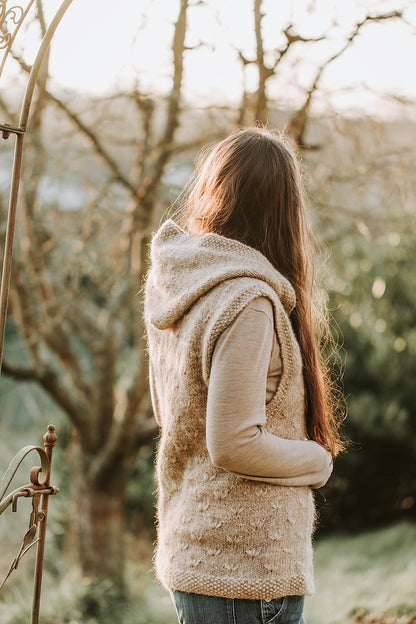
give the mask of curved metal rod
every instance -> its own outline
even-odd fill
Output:
[[[0,516],[12,503],[12,507],[19,497],[28,497],[28,486],[23,486],[16,489],[3,498],[0,502]]]
[[[24,11],[20,6],[14,6],[6,10],[6,0],[0,0],[0,25],[3,25],[9,15],[12,21],[16,26],[13,33],[0,33],[0,49],[5,49],[4,55],[0,65],[0,78],[2,73],[9,53],[22,24],[31,8],[35,0],[30,0]],[[19,9],[21,13],[19,18],[16,13]]]
[[[44,36],[30,73],[21,109],[19,124],[16,134],[16,140],[13,167],[13,173],[9,201],[8,218],[7,222],[0,296],[0,371],[3,356],[4,340],[10,284],[13,246],[15,227],[17,203],[20,179],[24,137],[30,110],[33,94],[41,67],[49,47],[52,38],[63,16],[73,0],[64,0],[51,22]]]
[[[29,485],[22,486],[16,489],[5,497],[0,503],[0,515],[12,504],[12,511],[17,511],[17,501],[20,497],[28,498],[36,496],[47,495],[53,495],[59,492],[58,488],[51,486],[45,488],[41,488],[33,489],[33,484],[27,484]]]
[[[19,562],[24,555],[36,544],[36,554],[31,617],[30,624],[38,624],[44,555],[49,497],[60,492],[57,488],[50,485],[50,481],[53,449],[57,439],[54,425],[50,424],[47,433],[43,436],[44,444],[44,450],[40,447],[31,445],[23,447],[12,460],[0,485],[0,515],[11,505],[13,511],[17,511],[18,499],[22,497],[32,497],[32,511],[30,517],[29,528],[23,538],[22,544],[8,571],[0,584],[1,589],[13,571],[17,569]],[[41,462],[41,468],[33,467],[30,472],[30,484],[21,486],[5,496],[11,482],[23,460],[34,450],[39,455]]]
[[[19,123],[20,127],[26,129],[26,126],[30,110],[31,103],[34,90],[41,67],[50,44],[57,28],[69,6],[71,5],[73,0],[64,0],[56,13],[47,30],[43,38],[34,63],[28,80],[21,110],[20,121]]]
[[[29,453],[36,450],[41,460],[41,466],[40,471],[36,468],[37,473],[36,476],[37,483],[31,485],[43,486],[47,483],[49,472],[49,460],[45,451],[45,450],[40,447],[32,445],[29,445],[22,448],[15,456],[10,463],[8,468],[0,484],[0,502],[3,500],[4,496],[8,489],[13,478],[22,462]],[[35,472],[33,468],[31,472]],[[39,477],[41,473],[42,478]]]

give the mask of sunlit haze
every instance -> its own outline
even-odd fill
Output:
[[[171,61],[170,44],[179,2],[175,0],[122,0],[116,3],[108,0],[74,0],[54,37],[51,60],[51,74],[55,84],[84,92],[100,95],[130,87],[134,82],[142,91],[163,92],[170,86]],[[412,2],[405,12],[406,21],[396,19],[368,23],[345,54],[326,69],[321,82],[322,103],[330,96],[332,105],[343,108],[358,106],[383,106],[383,99],[377,95],[386,93],[407,97],[416,97],[416,75],[411,69],[411,62],[416,56],[416,5]],[[294,44],[290,57],[279,75],[279,80],[269,83],[269,95],[287,103],[295,102],[300,87],[303,92],[311,84],[318,66],[341,48],[356,24],[367,14],[385,13],[400,8],[401,3],[369,0],[278,0],[264,0],[263,38],[265,51],[279,48],[284,40],[281,33],[290,23],[294,25],[294,31],[305,37],[325,36],[325,40],[311,45]],[[242,87],[242,67],[237,55],[240,49],[247,58],[255,58],[255,48],[252,0],[208,0],[189,9],[186,56],[185,63],[185,95],[196,104],[238,101]],[[59,0],[43,0],[49,18],[59,5]],[[248,85],[255,86],[255,68],[253,64],[247,73]],[[30,40],[27,32],[25,44]]]

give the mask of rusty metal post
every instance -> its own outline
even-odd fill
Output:
[[[16,134],[16,141],[14,157],[12,180],[10,192],[3,265],[0,295],[0,374],[3,354],[5,330],[10,286],[12,257],[17,205],[23,150],[23,144],[33,95],[40,69],[47,53],[53,36],[63,16],[73,0],[64,0],[51,22],[44,36],[30,73],[21,109],[19,126],[14,128],[6,124],[0,124],[0,132],[5,139],[12,133]]]
[[[17,568],[20,558],[28,551],[32,544],[37,542],[31,620],[31,624],[38,624],[48,510],[49,496],[58,492],[50,483],[53,449],[57,439],[54,425],[49,425],[48,430],[44,437],[45,452],[39,447],[24,447],[14,459],[0,485],[0,515],[11,503],[14,512],[17,507],[18,496],[31,496],[40,503],[33,508],[33,523],[23,540],[21,549],[13,561],[6,576],[1,585],[5,582],[12,571]],[[16,135],[16,139],[9,200],[0,294],[0,374],[3,354],[7,310],[10,286],[13,247],[24,140],[31,104],[39,73],[49,48],[53,36],[66,11],[73,0],[63,0],[45,33],[31,69],[22,103],[18,127],[0,123],[0,137],[6,139],[12,134]],[[16,5],[6,10],[6,0],[0,0],[0,50],[5,50],[0,66],[0,77],[15,37],[35,0],[29,0],[25,10]],[[31,485],[20,488],[3,499],[6,491],[22,459],[32,450],[38,451],[41,459],[42,468],[33,468],[31,474]],[[8,16],[14,25],[10,33],[4,25]],[[37,541],[33,542],[37,534]]]
[[[7,221],[1,284],[0,299],[0,374],[1,370],[5,334],[5,330],[10,284],[13,246],[16,217],[16,211],[23,149],[24,133],[16,135],[16,142],[14,155],[13,172],[12,182],[10,192],[8,217]]]
[[[57,438],[54,425],[49,425],[48,430],[44,437],[44,449],[38,446],[28,445],[19,450],[11,462],[0,484],[0,516],[10,505],[13,512],[17,511],[19,497],[32,498],[32,511],[30,515],[29,528],[23,537],[21,545],[17,554],[12,560],[8,570],[0,584],[0,591],[10,576],[18,567],[20,561],[32,547],[37,544],[38,548],[36,557],[32,617],[31,623],[37,624],[38,620],[44,549],[49,496],[59,493],[58,489],[50,484],[52,455],[52,451]],[[8,494],[6,494],[23,460],[32,452],[37,452],[41,463],[41,467],[33,466],[30,472],[30,483],[19,487]]]
[[[39,518],[40,524],[39,528],[35,567],[33,596],[32,607],[31,620],[30,624],[38,624],[39,620],[39,615],[41,588],[42,582],[44,554],[46,533],[48,509],[50,494],[42,494],[39,510],[40,516]],[[43,436],[45,451],[49,461],[49,465],[48,474],[44,486],[46,488],[50,487],[50,482],[52,462],[52,454],[57,438],[54,425],[48,425],[48,432]]]

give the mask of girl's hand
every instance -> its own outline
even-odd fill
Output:
[[[332,473],[333,469],[333,459],[331,453],[322,447],[320,447],[322,451],[323,457],[323,466],[321,479],[311,486],[314,489],[318,489],[322,487],[326,484],[330,477]]]

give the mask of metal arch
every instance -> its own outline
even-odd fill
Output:
[[[33,95],[39,73],[54,34],[62,18],[73,0],[64,0],[57,11],[48,28],[42,40],[30,73],[22,103],[18,127],[13,127],[8,124],[0,124],[0,132],[6,140],[12,132],[16,137],[8,211],[1,283],[0,298],[0,375],[3,355],[5,331],[10,284],[13,246],[16,218],[17,203],[20,181],[24,139]],[[6,48],[0,70],[0,76],[12,44],[23,21],[35,0],[30,1],[25,11],[19,6],[14,6],[6,10],[6,0],[0,0],[0,49]],[[7,17],[11,18],[16,27],[12,33],[5,32],[3,26]],[[20,12],[20,18],[16,15]]]
[[[11,504],[13,512],[17,510],[18,497],[32,497],[32,512],[30,516],[29,528],[23,539],[22,544],[5,577],[1,583],[0,588],[18,565],[20,560],[32,547],[36,545],[36,556],[31,615],[31,624],[38,624],[48,509],[49,496],[57,493],[58,489],[50,485],[52,454],[57,438],[54,425],[49,425],[48,430],[44,437],[44,449],[37,446],[26,446],[19,451],[10,464],[0,485],[0,516]],[[21,107],[18,128],[6,123],[0,123],[0,135],[5,140],[12,134],[16,134],[13,166],[9,200],[0,294],[0,372],[2,361],[11,272],[13,246],[24,139],[34,91],[41,67],[49,48],[53,36],[63,16],[73,0],[63,0],[45,33],[34,61],[28,80]],[[3,55],[0,65],[0,78],[14,41],[23,22],[36,0],[28,0],[25,9],[16,5],[6,8],[6,0],[0,0],[0,51]],[[40,459],[41,466],[32,468],[30,475],[30,484],[19,487],[6,496],[7,491],[22,461],[30,452],[36,452]]]
[[[22,448],[16,455],[11,462],[4,476],[0,485],[0,505],[20,465],[27,455],[32,451],[37,451],[41,461],[41,473],[43,473],[41,481],[38,477],[36,485],[44,485],[48,477],[49,467],[48,459],[46,453],[41,447],[30,445]],[[2,512],[0,507],[0,514]]]

